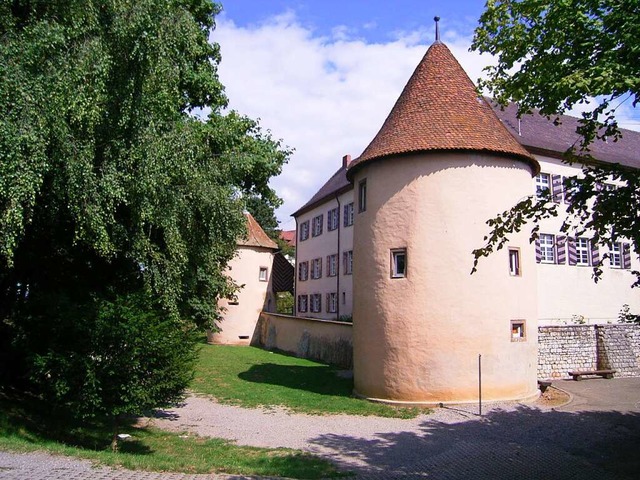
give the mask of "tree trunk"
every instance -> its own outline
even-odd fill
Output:
[[[119,415],[115,415],[113,418],[113,434],[111,444],[111,449],[113,453],[117,453],[118,451],[118,446],[119,424]]]

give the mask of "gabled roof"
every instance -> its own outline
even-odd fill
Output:
[[[527,115],[523,115],[519,123],[517,116],[517,105],[512,103],[503,108],[490,100],[489,100],[496,114],[516,139],[532,153],[559,158],[563,158],[563,154],[573,146],[579,149],[579,137],[575,130],[579,124],[579,118],[566,115],[558,115],[560,124],[556,126],[553,121],[555,117],[549,119],[538,114],[537,111]],[[622,138],[617,141],[611,140],[607,142],[596,140],[590,147],[590,155],[596,160],[608,163],[618,163],[625,166],[636,168],[640,168],[640,132],[621,129]]]
[[[260,247],[278,250],[278,246],[264,231],[252,215],[248,212],[244,214],[247,220],[247,237],[238,239],[237,241],[237,245],[244,246]]]
[[[414,72],[380,130],[359,158],[353,161],[348,168],[347,177],[352,178],[353,172],[365,163],[377,159],[397,155],[429,151],[473,151],[497,153],[519,158],[530,163],[534,172],[539,171],[539,166],[535,160],[503,126],[487,102],[477,93],[474,85],[446,45],[437,40],[428,50]]]
[[[338,170],[316,193],[311,199],[298,210],[291,215],[295,217],[301,214],[316,207],[318,205],[324,202],[327,197],[331,195],[337,195],[352,188],[350,181],[347,179],[346,174],[347,169],[345,161],[343,164]]]

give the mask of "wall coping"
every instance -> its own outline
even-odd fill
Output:
[[[322,319],[307,317],[301,317],[289,315],[263,311],[261,314],[282,318],[294,320],[304,321],[308,321],[322,323],[341,325],[349,327],[353,327],[353,324],[348,322],[343,322],[334,320]]]

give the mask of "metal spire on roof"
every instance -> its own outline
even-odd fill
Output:
[[[437,43],[441,43],[440,39],[439,24],[440,18],[439,16],[435,16],[434,18],[435,24],[435,42]]]

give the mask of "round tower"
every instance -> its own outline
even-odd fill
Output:
[[[532,178],[539,170],[538,164],[501,123],[447,47],[438,40],[427,51],[377,135],[358,159],[350,164],[347,174],[354,186],[356,216],[354,224],[354,380],[356,393],[362,397],[392,402],[429,404],[475,402],[478,398],[479,362],[482,368],[482,400],[524,399],[537,395],[537,321],[535,253],[526,233],[510,236],[508,247],[481,261],[477,273],[470,275],[473,262],[472,250],[481,246],[488,231],[486,220],[514,205],[519,199],[532,193]]]

